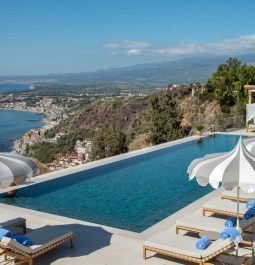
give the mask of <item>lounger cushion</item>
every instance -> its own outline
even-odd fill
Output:
[[[155,248],[172,252],[196,258],[202,258],[201,254],[202,250],[200,250],[196,249],[196,243],[198,240],[197,238],[182,236],[173,234],[173,233],[166,231],[160,231],[151,237],[146,241],[145,241],[144,245],[147,246]]]
[[[161,231],[149,238],[144,244],[146,246],[155,248],[187,256],[200,259],[205,258],[209,256],[219,250],[229,245],[233,242],[231,239],[223,240],[220,239],[212,243],[204,250],[200,250],[196,249],[196,242],[199,240],[196,238],[185,236],[176,235],[170,232],[166,231]]]
[[[233,201],[227,200],[223,200],[219,198],[214,198],[210,200],[203,205],[204,208],[208,208],[218,210],[234,213],[238,212],[237,211],[237,203]],[[244,214],[245,213],[247,209],[246,208],[246,203],[239,203],[239,212],[240,214]]]
[[[233,241],[231,238],[229,238],[225,240],[219,239],[215,241],[213,241],[209,247],[204,250],[203,251],[201,254],[203,258],[209,257],[211,255],[224,248],[229,246],[229,248],[234,246]]]
[[[255,223],[255,216],[254,216],[248,220],[243,219],[241,220],[240,221],[240,228],[243,229],[244,229],[254,223]]]
[[[26,219],[22,218],[13,218],[9,216],[3,215],[0,218],[0,227],[6,227],[15,226],[19,226],[25,223],[26,223]]]
[[[225,219],[216,218],[212,217],[205,217],[198,215],[192,214],[190,214],[183,217],[176,222],[176,225],[181,226],[197,229],[203,231],[210,231],[210,230],[218,232],[222,232],[222,231],[224,227]]]
[[[61,240],[73,235],[73,232],[67,230],[61,227],[51,226],[47,226],[40,228],[36,229],[33,231],[26,234],[26,236],[32,240],[33,244],[31,247],[26,247],[12,239],[7,239],[9,238],[4,237],[1,242],[7,243],[11,245],[20,249],[28,254],[33,254],[39,251],[52,245]]]
[[[251,199],[255,199],[255,192],[249,193],[244,192],[241,188],[239,192],[239,197],[241,198],[248,199],[246,200]],[[237,192],[236,188],[231,191],[224,191],[223,190],[222,195],[227,196],[234,197],[232,198],[237,198]]]

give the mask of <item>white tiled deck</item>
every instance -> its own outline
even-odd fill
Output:
[[[202,214],[201,206],[210,198],[219,196],[221,190],[219,189],[209,194],[186,207],[150,228],[141,233],[135,233],[104,226],[98,225],[69,218],[49,214],[32,210],[1,204],[0,209],[1,215],[7,214],[16,217],[26,217],[28,229],[34,229],[48,225],[57,226],[61,226],[74,232],[75,236],[75,247],[71,250],[68,243],[57,248],[35,259],[35,264],[42,265],[52,264],[71,265],[81,264],[88,265],[147,265],[192,264],[194,263],[185,262],[163,256],[153,254],[147,259],[143,261],[142,254],[143,241],[151,235],[161,230],[167,230],[175,233],[174,226],[175,221],[181,217],[189,213]],[[58,177],[59,173],[48,174],[45,178]],[[235,264],[241,264],[240,259],[234,258]],[[38,181],[44,181],[44,178],[38,178]],[[212,264],[222,264],[219,261]],[[233,265],[233,258],[227,258],[231,259]]]

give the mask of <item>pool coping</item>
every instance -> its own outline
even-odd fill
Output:
[[[112,233],[128,237],[139,239],[145,239],[153,234],[158,231],[167,229],[167,228],[175,223],[180,217],[189,213],[195,212],[201,208],[205,201],[217,196],[221,193],[221,188],[211,192],[188,205],[141,232],[135,232],[117,228],[95,223],[85,221],[81,220],[48,213],[20,207],[4,204],[0,204],[0,208],[7,209],[12,209],[16,212],[22,212],[26,211],[30,213],[38,215],[43,213],[44,216],[48,216],[52,219],[61,220],[71,221],[92,226],[99,226]],[[30,185],[34,185],[50,180],[62,177],[71,174],[77,173],[86,170],[90,169],[107,164],[123,160],[129,158],[155,151],[165,148],[188,142],[194,140],[198,138],[197,136],[190,136],[185,138],[180,139],[154,146],[149,147],[137,150],[111,157],[91,162],[81,165],[70,168],[64,169],[40,175],[33,179],[33,181],[27,184],[22,185],[6,189],[0,192],[2,194],[14,189],[19,189]],[[229,135],[229,133],[221,133],[217,132],[214,134],[224,134]],[[203,134],[202,138],[203,137],[208,137],[208,134]]]

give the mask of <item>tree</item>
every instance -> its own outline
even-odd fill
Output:
[[[126,135],[122,132],[120,128],[118,127],[113,123],[105,127],[98,131],[92,139],[92,144],[91,157],[93,160],[100,159],[116,155],[127,152],[128,150],[127,146]]]
[[[236,104],[239,114],[245,114],[245,105],[247,101],[247,92],[244,88],[244,84],[253,84],[255,81],[254,77],[255,75],[255,67],[251,66],[247,66],[246,64],[242,65],[240,61],[234,58],[229,58],[226,63],[218,66],[216,73],[213,74],[212,78],[208,79],[206,86],[209,92],[215,92],[215,99],[219,101],[223,112],[229,113],[230,107]]]
[[[149,101],[150,105],[150,108],[147,114],[149,121],[148,132],[149,130],[149,136],[147,137],[147,141],[152,144],[155,145],[187,136],[191,128],[187,126],[183,127],[181,125],[183,114],[177,102],[172,99],[169,93],[165,93],[164,96],[163,102],[161,105],[158,97],[154,95],[150,97]]]

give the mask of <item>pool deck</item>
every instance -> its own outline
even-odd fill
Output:
[[[74,232],[75,238],[75,245],[74,249],[70,249],[69,244],[63,245],[35,259],[34,264],[43,265],[51,264],[72,265],[76,264],[95,265],[144,265],[193,264],[195,263],[186,262],[150,253],[148,259],[143,260],[142,255],[143,241],[158,231],[167,230],[175,234],[175,222],[181,217],[187,214],[192,213],[202,215],[202,205],[211,198],[220,196],[221,188],[212,192],[184,208],[141,233],[136,233],[73,219],[22,208],[0,204],[0,209],[1,215],[9,215],[14,217],[12,218],[21,217],[26,218],[28,230],[34,229],[48,225],[55,226],[61,226]],[[54,172],[37,178],[36,183],[47,180],[48,178],[59,177],[64,174],[68,174],[82,170],[84,170],[78,167],[72,170],[68,169],[62,172]],[[87,169],[102,163],[97,161],[86,165]],[[241,264],[239,259],[234,258],[235,264]],[[103,161],[105,163],[112,161],[112,157]],[[0,262],[0,264],[12,264],[9,262]],[[219,261],[212,264],[222,264]],[[144,152],[144,151],[135,151],[135,153]],[[120,158],[118,155],[117,159],[122,159],[123,155]],[[255,133],[249,133],[249,135],[255,135]],[[233,132],[231,133],[239,134],[239,132]],[[129,154],[123,157],[129,157]],[[230,256],[228,259],[234,259]],[[241,135],[245,135],[243,131]]]

